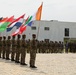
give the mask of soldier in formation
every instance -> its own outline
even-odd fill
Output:
[[[27,45],[25,41],[26,35],[22,35],[21,46],[21,60],[20,64],[23,65],[28,65],[25,63],[26,51]]]
[[[5,59],[5,55],[7,47],[6,49],[6,38],[7,37],[3,36],[3,39],[2,44],[3,42],[2,47],[3,47],[2,52],[2,58]]]
[[[21,42],[20,37],[22,36],[18,35],[17,35],[16,48],[16,56],[15,61],[16,63],[20,63],[19,58],[20,58],[21,46]]]
[[[11,61],[15,61],[15,57],[16,51],[16,43],[15,36],[12,36],[12,41],[11,39],[12,45],[11,56]]]
[[[34,33],[32,36],[32,39],[30,43],[30,49],[31,47],[30,52],[30,67],[33,68],[38,68],[35,66],[36,54],[37,44],[36,39],[36,35]]]
[[[6,47],[7,45],[6,50],[6,60],[9,60],[9,57],[11,45],[11,39],[10,41],[11,37],[9,35],[8,38],[6,41]]]
[[[64,49],[66,53],[71,52],[72,53],[76,53],[76,42],[66,42],[64,46],[64,43],[60,41],[59,42],[57,41],[45,41],[41,40],[41,41],[36,40],[36,36],[34,33],[32,36],[32,40],[28,39],[30,40],[26,40],[26,35],[22,35],[22,40],[21,38],[20,40],[21,36],[19,35],[17,35],[17,39],[15,39],[15,36],[12,36],[12,40],[10,36],[7,37],[7,40],[5,36],[1,37],[0,38],[0,59],[2,56],[3,59],[7,58],[5,59],[9,60],[10,56],[11,53],[11,61],[15,61],[16,63],[20,63],[22,65],[27,65],[26,62],[26,52],[29,53],[30,53],[30,62],[29,63],[31,68],[38,68],[35,66],[36,54],[37,53],[63,53],[64,51]],[[64,48],[65,45],[65,49]]]
[[[0,57],[1,59],[2,47],[2,37],[0,37]]]

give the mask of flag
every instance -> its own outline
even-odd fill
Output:
[[[31,26],[34,20],[41,20],[41,16],[43,3],[42,3],[35,14],[31,16],[25,24],[27,24],[27,26]]]
[[[20,28],[18,28],[13,34],[12,32],[12,36],[16,36],[19,32]]]
[[[26,31],[26,27],[27,27],[25,24],[26,22],[29,23],[27,22],[29,17],[28,17],[18,29],[13,33],[12,32],[12,36],[16,36],[18,34],[22,34],[25,29]]]
[[[36,20],[41,20],[41,15],[42,11],[43,1],[42,3],[38,9],[36,15]]]
[[[21,25],[20,29],[18,34],[22,34],[24,30],[26,30],[27,25],[26,27],[26,25]]]
[[[14,16],[12,16],[6,20],[2,25],[1,23],[0,30],[1,31],[2,31],[6,30],[7,26],[14,20]]]
[[[0,22],[0,26],[9,18],[7,17],[5,18],[3,18]]]
[[[18,22],[23,22],[23,21],[25,14],[23,14],[23,15],[16,19],[10,24],[9,23],[8,27],[12,27]]]
[[[29,17],[25,23],[23,24],[25,25],[21,25],[20,28],[17,29],[16,32],[15,32],[12,34],[13,36],[18,34],[22,34],[26,29],[27,26],[31,26],[34,20],[41,20],[41,16],[43,3],[42,3],[35,14]]]
[[[29,25],[29,23],[33,21],[33,16],[30,16],[27,21],[26,21],[24,25],[31,26],[32,24]]]
[[[1,21],[0,19],[0,23],[3,22],[5,22],[8,18],[7,16],[5,19],[4,17]]]
[[[25,14],[21,16],[15,20],[8,26],[7,31],[7,32],[13,30],[11,29],[15,26],[17,26],[18,29],[22,24],[23,23]]]
[[[16,36],[17,34],[21,34],[25,31],[27,26],[28,26],[28,24],[32,22],[33,17],[31,16],[29,17],[28,17],[22,25],[12,34],[12,36]]]
[[[22,24],[13,34],[12,32],[12,36],[15,36],[19,34],[22,34],[25,29],[26,31],[26,27],[28,26]]]

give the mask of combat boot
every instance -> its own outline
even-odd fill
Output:
[[[32,66],[30,65],[31,68],[38,68],[36,66]]]

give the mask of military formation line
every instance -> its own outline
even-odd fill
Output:
[[[65,45],[63,42],[59,41],[60,42],[54,41],[56,42],[52,41],[46,41],[48,40],[44,41],[40,41],[36,40],[36,36],[34,33],[32,36],[32,40],[28,39],[30,40],[26,40],[26,35],[22,35],[22,37],[21,39],[21,35],[17,35],[17,40],[15,36],[9,36],[6,38],[5,36],[1,37],[0,38],[0,58],[8,60],[15,61],[15,63],[20,63],[22,65],[27,65],[25,60],[26,58],[26,53],[30,53],[30,57],[29,61],[31,61],[29,63],[31,68],[37,68],[35,65],[36,53],[62,53],[66,52],[66,53],[70,52],[75,53],[76,51],[76,43],[72,42],[73,43],[69,42],[70,43],[66,42]],[[11,54],[11,58],[10,60],[10,56]]]

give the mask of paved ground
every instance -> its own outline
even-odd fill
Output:
[[[9,60],[1,59],[0,57],[0,75],[76,75],[76,54],[72,54],[72,53],[67,54],[63,53],[65,54],[37,54],[36,62],[36,66],[39,67],[37,69],[33,69],[29,67],[29,58],[29,54],[27,54],[26,58],[26,62],[28,65],[28,66],[22,66],[19,64],[15,64],[17,63],[12,62]]]

